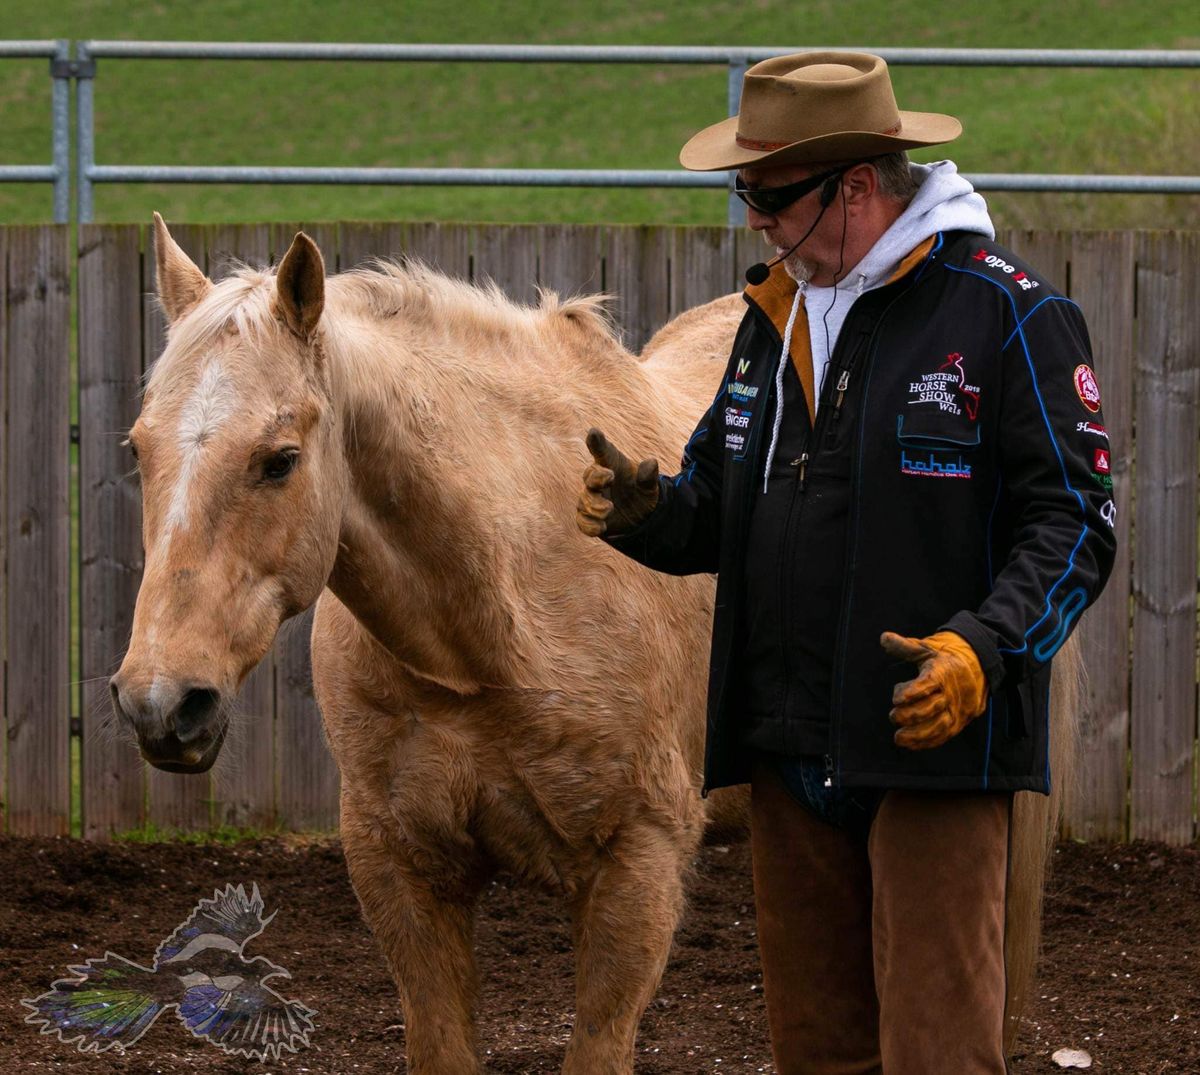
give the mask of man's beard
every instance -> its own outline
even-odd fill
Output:
[[[798,283],[810,281],[816,270],[816,266],[811,262],[807,260],[797,252],[792,252],[782,263],[787,274]],[[776,242],[769,236],[764,233],[764,241],[769,245],[774,247],[776,254],[781,253],[786,247]]]
[[[786,258],[782,263],[788,275],[798,283],[808,282],[814,274],[816,267],[810,262],[804,259],[798,254],[793,254]]]

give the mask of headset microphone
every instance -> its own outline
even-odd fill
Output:
[[[821,185],[819,196],[821,211],[807,232],[788,250],[771,258],[767,262],[754,264],[745,271],[745,278],[748,284],[759,285],[766,281],[772,267],[789,257],[813,232],[836,195],[840,178],[843,173],[840,172]]]

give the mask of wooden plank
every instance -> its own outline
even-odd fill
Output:
[[[398,255],[403,244],[402,232],[399,226],[380,222],[357,222],[340,225],[340,271],[360,267],[365,268],[371,258],[385,258]]]
[[[1200,408],[1200,278],[1196,270],[1200,240],[1195,234],[1147,232],[1137,236],[1137,305],[1136,497],[1134,527],[1138,551],[1133,565],[1134,627],[1132,736],[1131,836],[1183,845],[1193,839],[1193,764],[1196,728],[1197,437]]]
[[[400,253],[416,258],[445,275],[464,280],[471,280],[471,229],[468,225],[417,222],[404,225]]]
[[[473,279],[477,284],[492,280],[515,302],[533,305],[537,303],[537,254],[538,230],[536,226],[487,224],[475,227],[472,236]]]
[[[239,693],[235,715],[236,731],[227,738],[213,773],[212,794],[215,824],[239,827],[264,828],[275,825],[276,811],[274,788],[274,653],[269,651],[246,679]],[[269,226],[265,224],[220,225],[207,231],[207,254],[210,276],[216,280],[223,279],[244,265],[259,269],[269,265],[272,255]]]
[[[2,417],[7,415],[8,401],[7,350],[8,326],[7,252],[8,244],[8,228],[0,225],[0,654],[7,652],[8,623],[5,613],[7,606],[7,482],[7,447],[6,424]],[[0,661],[0,834],[8,831],[7,745],[9,740],[7,707],[3,700],[7,698],[7,661]]]
[[[671,230],[662,227],[618,226],[606,227],[604,239],[605,263],[604,291],[614,296],[614,314],[621,328],[626,346],[637,352],[668,319],[670,306]]]
[[[1131,522],[1133,442],[1134,266],[1133,234],[1129,232],[1084,232],[1072,234],[1069,251],[1072,298],[1079,303],[1089,326],[1096,374],[1101,386],[1105,424],[1108,433],[1114,501],[1117,506],[1117,557],[1105,591],[1084,617],[1078,631],[1088,673],[1088,688],[1082,720],[1078,779],[1068,793],[1064,821],[1065,835],[1088,840],[1123,841],[1127,836],[1127,774],[1129,729]]]
[[[775,254],[775,247],[764,240],[761,232],[755,232],[743,227],[736,232],[734,246],[734,280],[731,289],[740,291],[747,286],[745,271],[755,264],[765,262]]]
[[[280,824],[290,830],[335,829],[339,815],[339,773],[327,744],[320,713],[313,694],[310,643],[313,613],[312,609],[283,626],[277,649],[276,672],[276,752],[278,771]]]
[[[592,225],[571,225],[553,224],[540,227],[538,281],[541,287],[555,291],[561,298],[599,293],[603,290],[603,266],[601,257],[603,229]]]
[[[1069,293],[1069,270],[1068,253],[1070,242],[1070,233],[1056,231],[1019,229],[1008,229],[997,235],[999,242],[1030,263],[1041,278],[1063,293]],[[981,242],[980,246],[986,246],[986,242]]]
[[[79,226],[79,295],[80,639],[80,670],[82,681],[82,835],[95,841],[144,824],[144,767],[129,730],[116,723],[107,681],[118,668],[129,641],[136,597],[142,574],[140,494],[133,459],[123,440],[139,412],[142,320],[140,227],[132,225]]]
[[[215,282],[224,279],[243,267],[262,268],[269,264],[270,254],[270,229],[268,224],[230,224],[214,226],[206,229],[206,239],[208,274]]]
[[[722,227],[705,228],[691,227],[672,229],[673,245],[669,316],[674,316],[735,290],[735,235],[730,229]]]
[[[146,812],[147,821],[158,828],[191,831],[207,829],[211,823],[211,774],[188,775],[168,773],[146,766],[147,805]],[[165,321],[155,298],[156,288],[153,241],[153,227],[147,229],[143,245],[143,278],[146,288],[143,313],[143,364],[147,369],[159,355],[165,344]],[[207,229],[194,225],[171,225],[171,233],[177,243],[200,268],[207,271]]]
[[[12,834],[70,834],[70,814],[69,431],[69,329],[71,318],[69,232],[65,226],[13,227],[8,241],[7,500],[7,643],[8,827]]]

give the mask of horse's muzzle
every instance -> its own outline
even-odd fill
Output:
[[[156,768],[173,773],[201,773],[210,769],[220,752],[227,728],[222,709],[220,692],[213,687],[173,684],[156,677],[148,689],[122,683],[119,673],[109,682],[114,708],[119,720],[128,724],[136,734],[142,757]]]

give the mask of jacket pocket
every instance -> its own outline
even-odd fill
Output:
[[[1013,686],[1008,687],[1004,692],[1006,715],[1005,733],[1009,739],[1016,740],[1025,739],[1030,735],[1034,714],[1033,695],[1029,681],[1022,681]]]
[[[954,416],[935,411],[921,414],[901,414],[897,416],[897,442],[903,447],[966,451],[979,447],[981,440],[981,430],[979,424],[966,422]]]

